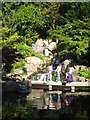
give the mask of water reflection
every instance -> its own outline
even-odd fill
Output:
[[[58,94],[58,104],[57,109],[61,109],[61,105],[60,94]]]
[[[73,99],[73,96],[69,95],[67,95],[65,100],[66,106],[69,106],[71,103]]]
[[[56,106],[53,105],[52,97],[50,93],[49,98],[49,109],[54,109],[52,108]]]
[[[60,110],[61,108],[62,103],[63,103],[67,106],[68,106],[72,103],[70,102],[73,102],[73,97],[75,96],[71,95],[66,95],[65,97],[61,96],[63,95],[59,93],[61,92],[57,93],[58,92],[55,93],[51,92],[53,93],[48,93],[48,91],[46,96],[44,95],[43,99],[39,98],[36,98],[33,102],[32,106],[34,109],[36,105],[36,109],[43,109],[56,110]]]
[[[84,93],[83,95],[82,91],[79,95],[79,93],[66,93],[59,91],[51,91],[36,90],[34,89],[29,95],[21,94],[4,94],[3,97],[3,104],[2,109],[3,107],[2,115],[3,113],[3,118],[2,120],[8,117],[10,119],[15,120],[11,118],[18,117],[22,118],[26,117],[27,119],[32,118],[51,118],[55,117],[58,118],[69,118],[67,119],[72,120],[73,117],[77,117],[76,118],[80,116],[81,118],[88,118],[88,116],[87,116],[89,112],[88,111],[89,106],[90,94],[88,93]],[[83,117],[82,115],[83,113]],[[83,119],[85,120],[87,119]]]
[[[24,107],[27,102],[27,95],[25,94],[21,94],[20,98],[20,102],[23,107]]]
[[[56,94],[49,94],[49,109],[52,110],[57,110],[61,109],[61,105],[60,94],[54,95]],[[56,102],[55,100],[56,97]]]

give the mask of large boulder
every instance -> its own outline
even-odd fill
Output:
[[[74,67],[69,67],[69,72],[71,73],[75,72],[75,71]]]
[[[27,64],[27,62],[25,66],[24,67],[25,72],[26,70],[27,76],[33,75],[32,74],[35,72],[37,72],[37,66],[35,66],[32,64]]]
[[[72,78],[74,82],[78,82],[79,81],[78,76],[79,75],[75,72],[72,73]]]
[[[45,56],[50,56],[51,55],[52,56],[53,55],[52,52],[50,52],[46,47],[45,52]]]
[[[81,82],[85,82],[85,77],[79,76],[78,77],[78,81]]]
[[[62,62],[62,71],[64,72],[68,71],[70,66],[71,60],[66,59],[66,60]]]
[[[25,60],[27,64],[31,64],[37,66],[39,66],[43,64],[43,62],[40,58],[36,57],[28,57],[26,58],[25,59]]]
[[[31,75],[35,72],[37,72],[37,68],[40,67],[42,67],[43,63],[43,62],[40,58],[34,57],[28,57],[24,60],[26,61],[26,66],[25,64],[24,69],[29,77]]]
[[[80,77],[79,71],[82,67],[83,69],[88,67],[81,65],[75,65],[75,62],[74,64],[72,60],[68,60],[68,59],[64,61],[62,63],[62,71],[65,72],[69,72],[73,75],[72,76],[74,82],[80,82],[78,81],[83,82],[85,82],[85,78],[81,76]]]

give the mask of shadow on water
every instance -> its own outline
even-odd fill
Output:
[[[28,94],[23,94],[9,93],[4,93],[2,97],[3,98],[2,109],[2,120],[11,120],[24,119],[28,120],[29,119],[38,118],[46,120],[46,119],[50,118],[54,119],[55,118],[59,118],[59,120],[63,120],[67,119],[72,120],[89,120],[89,112],[90,108],[89,105],[90,97],[90,93],[88,96],[88,93],[82,93],[78,94],[72,93],[65,93],[61,91],[46,91],[42,90],[32,89],[30,93]]]

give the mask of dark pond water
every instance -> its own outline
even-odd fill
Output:
[[[23,94],[9,93],[4,93],[2,97],[3,98],[2,109],[2,120],[15,120],[19,119],[26,120],[31,120],[37,118],[44,120],[51,119],[68,120],[90,120],[89,113],[90,115],[90,109],[89,105],[90,99],[90,93],[88,92],[80,92],[74,93],[58,91],[46,91],[38,89],[32,89],[29,94],[25,95],[26,94],[21,95]]]

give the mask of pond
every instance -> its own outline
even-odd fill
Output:
[[[27,120],[35,118],[39,118],[45,120],[46,120],[49,118],[56,119],[54,118],[59,118],[59,120],[66,120],[64,119],[71,120],[89,120],[89,112],[90,108],[89,105],[90,97],[90,93],[88,92],[79,92],[73,93],[61,91],[45,91],[41,89],[31,89],[29,94],[25,95],[27,94],[6,93],[4,93],[2,97],[3,98],[2,109],[2,120],[10,120],[25,119]]]

